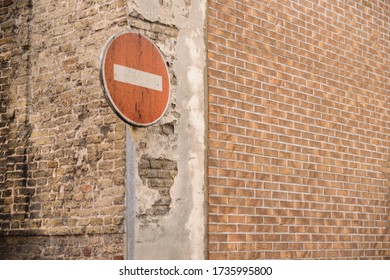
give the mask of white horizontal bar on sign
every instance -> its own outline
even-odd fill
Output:
[[[114,64],[114,80],[117,81],[142,87],[148,88],[153,90],[162,91],[162,76],[157,75],[127,67],[116,64]]]

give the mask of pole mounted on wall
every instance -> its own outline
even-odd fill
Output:
[[[137,170],[135,149],[135,145],[132,134],[134,130],[129,125],[141,127],[149,126],[156,123],[165,113],[168,107],[170,96],[170,82],[169,73],[164,59],[158,48],[147,38],[139,34],[130,31],[126,31],[114,35],[108,40],[104,46],[100,59],[101,63],[100,72],[101,85],[107,101],[113,110],[121,119],[127,123],[126,128],[126,230],[127,237],[126,252],[127,259],[135,259],[136,194],[136,178]]]

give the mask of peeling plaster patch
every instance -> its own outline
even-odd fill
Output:
[[[175,55],[176,50],[177,40],[176,38],[168,37],[166,37],[163,42],[156,42],[156,44],[160,50],[161,50],[164,55],[174,57]]]
[[[148,220],[151,219],[155,219],[168,213],[170,209],[172,199],[170,193],[170,188],[174,185],[174,180],[178,172],[178,167],[177,162],[164,158],[154,158],[147,155],[143,155],[139,163],[138,168],[139,175],[144,185],[147,185],[148,188],[158,192],[158,197],[156,194],[149,202],[149,207],[144,209],[144,213],[138,213],[138,217],[144,217]]]
[[[137,204],[136,202],[137,208],[137,216],[143,216],[147,214],[147,210],[152,208],[154,204],[160,197],[159,192],[155,190],[149,188],[141,187],[142,188],[137,188]]]
[[[183,20],[188,18],[190,5],[187,4],[188,0],[170,1],[172,0],[155,0],[149,1],[142,0],[138,1],[132,1],[133,3],[128,5],[131,7],[136,7],[139,12],[143,15],[146,20],[155,21],[165,22],[166,24],[170,24],[175,22],[179,24],[183,24],[187,21]]]
[[[128,23],[131,27],[136,28],[143,30],[150,31],[161,34],[164,34],[171,37],[177,37],[179,30],[174,24],[169,24],[162,22],[159,20],[149,20],[145,19],[143,15],[138,11],[134,8],[129,14]]]
[[[163,199],[164,194],[150,185],[156,183],[150,161],[149,173],[137,176],[137,195],[143,204],[142,210],[137,204],[137,220],[136,259],[203,259],[205,251],[205,229],[206,219],[204,210],[205,176],[204,164],[205,140],[205,101],[205,64],[206,60],[205,41],[205,17],[206,1],[174,0],[153,0],[149,1],[141,0],[128,0],[128,11],[137,10],[130,15],[129,22],[132,29],[149,37],[159,48],[166,58],[171,80],[171,103],[166,115],[154,126],[138,130],[134,137],[138,143],[136,151],[138,162],[146,158],[157,160],[163,159],[173,161],[178,167],[174,175],[174,183],[169,188],[169,207],[165,207],[166,215],[152,214]],[[143,196],[144,193],[151,193],[155,196],[148,197],[146,206]],[[172,36],[166,35],[172,31],[171,26],[177,27],[177,32]],[[167,28],[162,32],[156,29],[161,28]]]

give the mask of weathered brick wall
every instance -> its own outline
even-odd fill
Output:
[[[1,70],[0,74],[1,114],[0,131],[0,258],[100,258],[107,259],[124,257],[124,221],[125,126],[110,109],[103,96],[99,81],[99,56],[103,45],[109,36],[123,29],[126,24],[126,1],[39,1],[14,1],[2,0],[0,4],[0,56]]]
[[[2,228],[9,228],[11,224],[10,218],[12,214],[15,219],[14,225],[17,220],[23,219],[23,211],[28,191],[22,187],[26,186],[26,182],[25,178],[27,165],[26,163],[27,143],[31,128],[29,126],[26,114],[26,100],[27,96],[25,91],[20,90],[23,85],[27,84],[28,63],[23,55],[28,45],[28,30],[26,22],[30,17],[27,1],[18,3],[11,1],[1,1],[0,50],[0,64],[1,62],[0,77],[1,110],[0,137],[1,148],[0,155],[0,219]],[[15,27],[19,22],[19,29]]]
[[[204,75],[206,58],[204,37],[206,1],[171,0],[167,1],[120,0],[22,1],[0,0],[0,97],[0,259],[101,259],[124,258],[133,255],[137,258],[203,259],[205,254],[205,222],[204,208],[205,166]],[[136,205],[127,205],[125,177],[125,125],[111,110],[104,98],[99,81],[99,58],[103,45],[110,36],[124,30],[129,30],[146,36],[158,47],[166,61],[171,81],[171,97],[167,112],[157,124],[146,128],[129,127],[135,156],[131,159],[138,170],[128,179],[137,199],[137,223],[128,218]],[[131,246],[137,250],[131,253]]]
[[[123,259],[122,250],[123,252],[123,234],[89,234],[84,236],[76,235],[55,235],[25,236],[10,236],[1,239],[0,247],[1,259],[15,259],[19,260],[28,259],[63,259],[67,260],[84,259],[110,259],[119,260]]]
[[[209,146],[208,153],[209,207],[209,250],[211,259],[306,258],[324,259],[337,258],[390,258],[389,203],[390,107],[389,43],[390,3],[386,1],[286,0],[276,1],[210,0],[208,15]]]

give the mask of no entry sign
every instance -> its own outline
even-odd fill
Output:
[[[142,35],[130,32],[123,32],[113,36],[108,40],[103,49],[101,57],[101,66],[100,73],[103,90],[110,105],[119,117],[128,123],[137,126],[148,126],[158,121],[164,114],[168,106],[170,94],[170,83],[168,70],[165,61],[157,47],[148,39]]]

